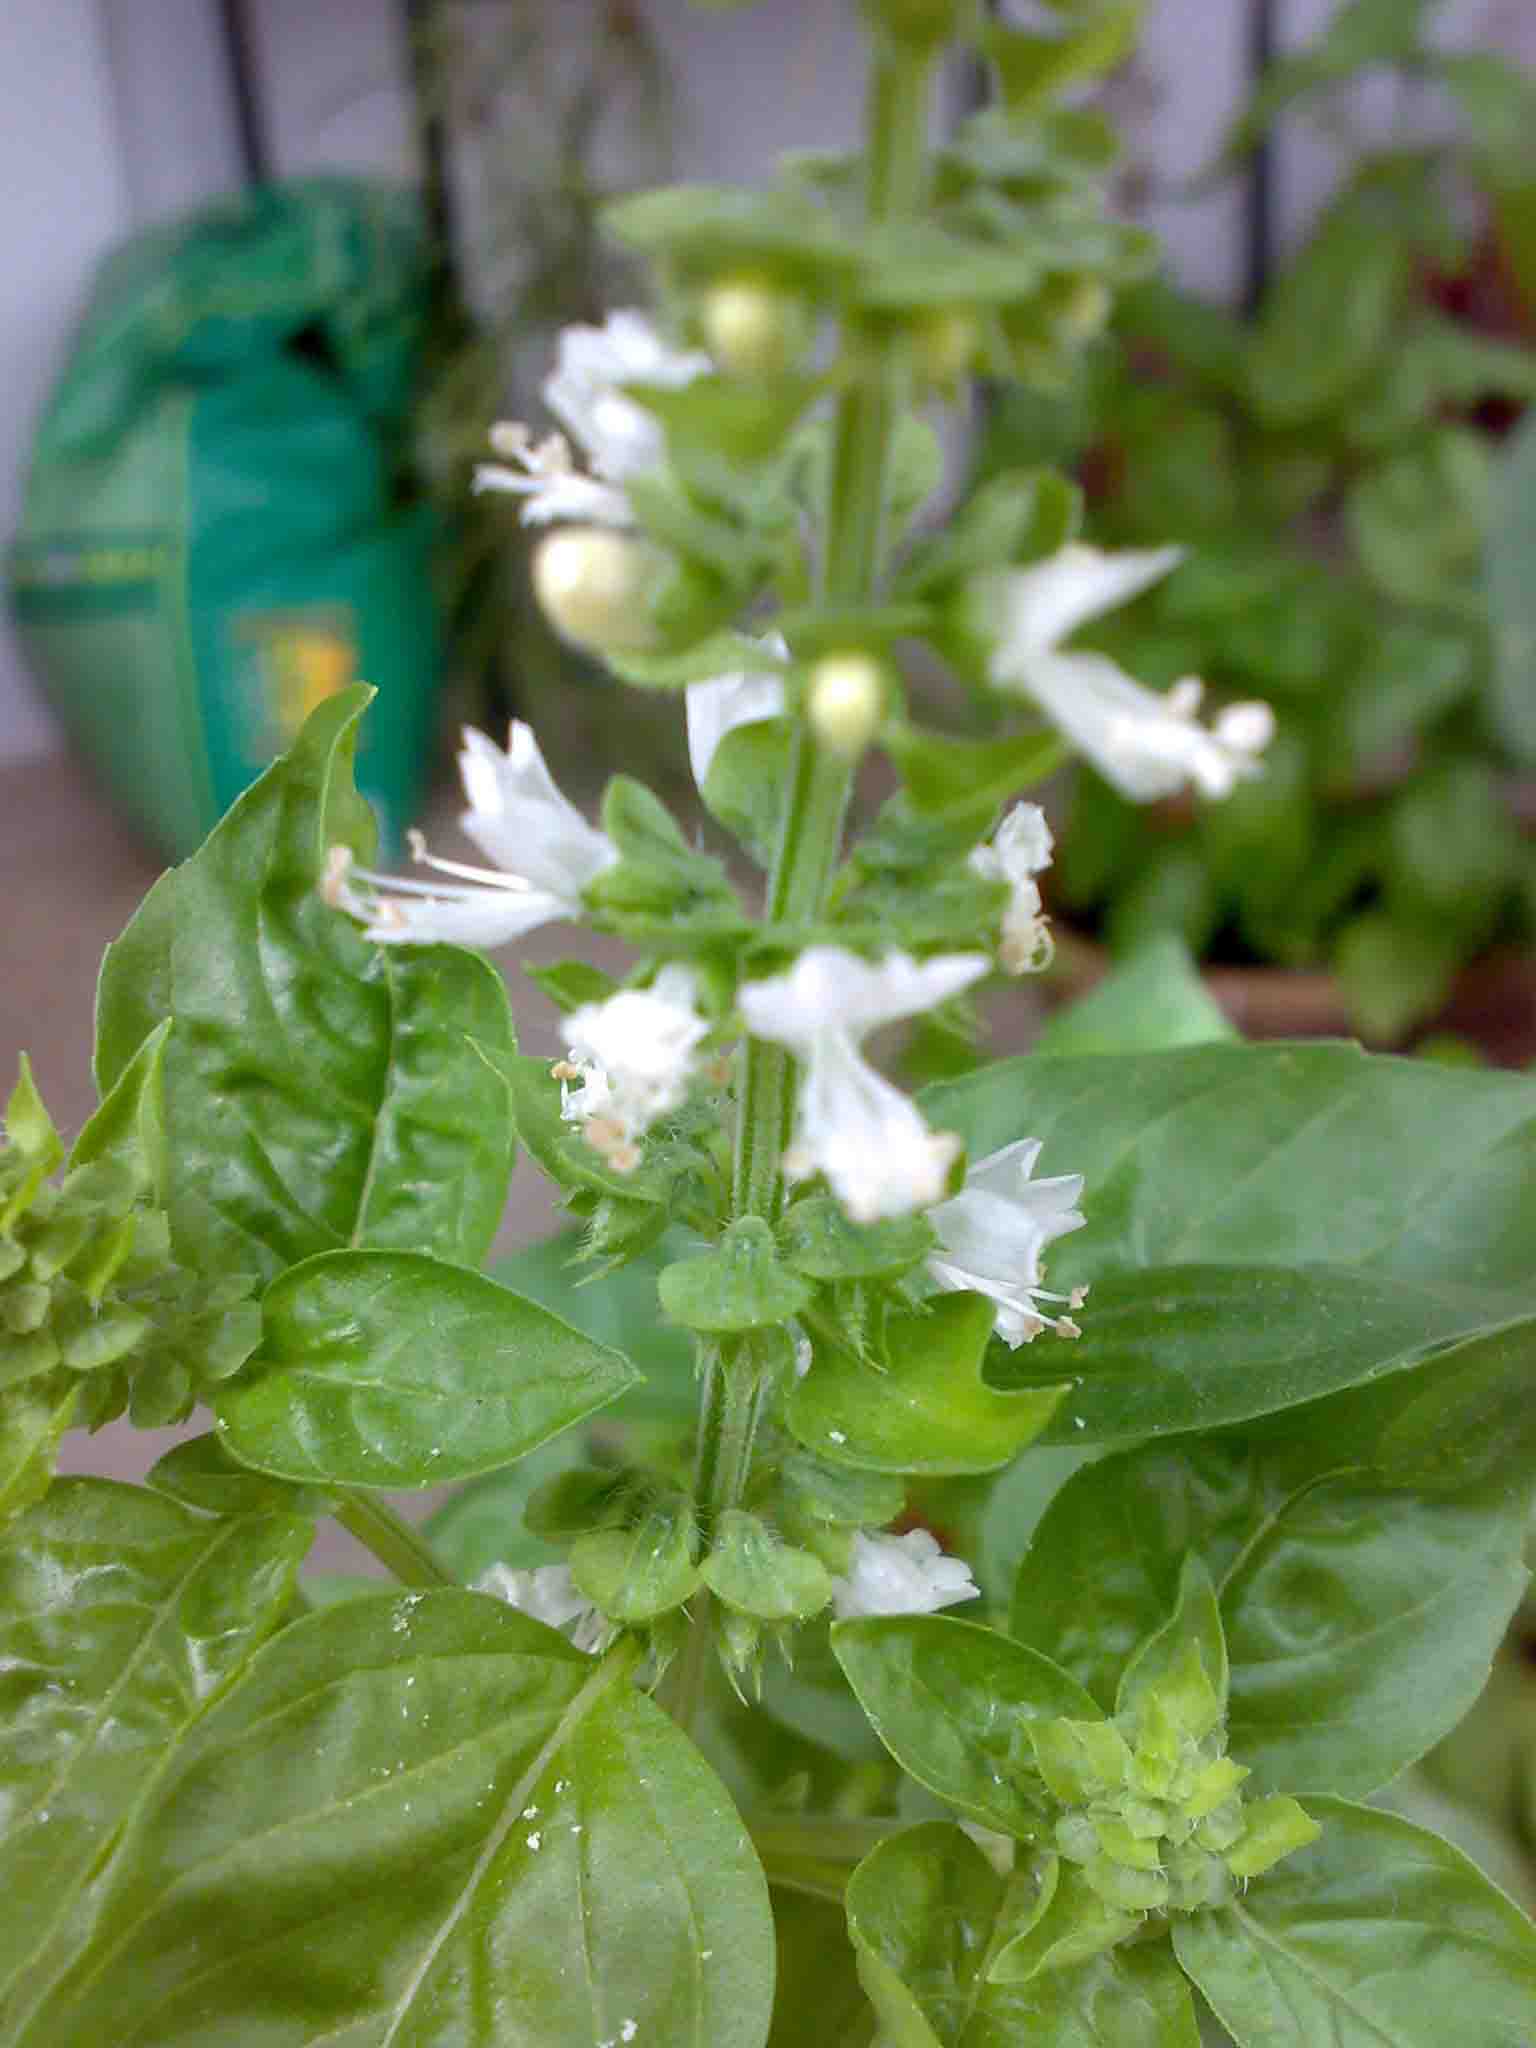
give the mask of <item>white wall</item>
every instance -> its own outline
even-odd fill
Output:
[[[0,375],[0,543],[12,529],[20,509],[22,473],[33,422],[97,256],[125,224],[129,208],[119,156],[109,68],[94,0],[5,0],[0,10]],[[0,758],[36,754],[56,743],[56,729],[32,690],[7,627],[0,615]]]

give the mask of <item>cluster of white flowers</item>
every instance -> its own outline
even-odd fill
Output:
[[[640,1163],[639,1141],[654,1122],[681,1106],[694,1075],[697,1047],[710,1028],[697,1009],[697,984],[691,969],[674,963],[664,968],[649,988],[623,990],[602,1002],[583,1005],[569,1013],[563,1028],[570,1056],[553,1069],[562,1086],[562,1115],[569,1121],[581,1124],[589,1142],[619,1171],[631,1171]]]
[[[576,1647],[591,1654],[605,1648],[617,1630],[580,1592],[568,1566],[561,1564],[519,1569],[499,1562],[488,1567],[473,1582],[474,1590],[492,1595],[547,1626],[566,1634]]]
[[[847,1573],[833,1580],[833,1609],[838,1618],[932,1612],[978,1597],[980,1592],[965,1561],[945,1554],[936,1538],[928,1530],[918,1529],[899,1535],[860,1531],[854,1534]]]
[[[656,468],[664,456],[664,436],[657,419],[622,388],[632,384],[677,390],[712,370],[707,354],[671,350],[641,313],[623,309],[610,314],[602,327],[576,325],[562,331],[554,370],[541,389],[546,405],[566,430],[536,442],[523,424],[501,423],[492,432],[492,446],[506,462],[479,466],[475,488],[510,492],[524,497],[523,520],[529,524],[568,521],[623,527],[633,523],[625,482]],[[576,468],[567,434],[586,458],[589,474]]]

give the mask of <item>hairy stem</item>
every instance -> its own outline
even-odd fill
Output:
[[[890,448],[903,394],[898,334],[879,320],[860,319],[845,334],[846,378],[834,418],[819,591],[828,606],[855,607],[872,600],[883,562]],[[849,761],[823,747],[803,725],[794,741],[766,907],[770,922],[812,922],[822,913],[838,858],[851,778]],[[868,92],[866,213],[873,222],[913,209],[923,193],[931,58],[882,44],[875,53]],[[747,1338],[714,1348],[706,1359],[694,1486],[705,1537],[722,1512],[740,1502],[750,1473],[754,1439],[767,1394],[759,1349]],[[741,1053],[732,1214],[773,1220],[783,1202],[781,1160],[792,1127],[793,1061],[781,1047],[748,1039]],[[687,1726],[701,1693],[712,1626],[710,1595],[695,1599],[690,1636],[664,1691],[673,1712]]]
[[[351,1488],[343,1491],[334,1510],[336,1520],[404,1585],[431,1589],[458,1583],[436,1558],[417,1530],[378,1497]]]

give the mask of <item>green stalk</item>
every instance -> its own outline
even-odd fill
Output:
[[[819,591],[828,605],[859,606],[875,595],[883,560],[890,446],[903,395],[900,330],[882,320],[851,321],[845,339],[850,377],[836,406]],[[825,749],[803,725],[795,737],[767,903],[769,922],[811,923],[821,916],[838,859],[852,770],[848,759]],[[923,198],[933,54],[881,43],[874,56],[867,101],[866,216],[874,222],[912,211]],[[705,1361],[694,1492],[706,1536],[722,1512],[740,1503],[750,1473],[755,1435],[769,1392],[757,1349],[747,1339],[723,1344]],[[733,1216],[775,1219],[784,1197],[780,1165],[792,1122],[794,1069],[786,1050],[749,1039],[742,1050],[733,1183]],[[665,1690],[674,1715],[687,1726],[701,1691],[712,1627],[709,1595],[696,1598],[690,1636]]]
[[[455,1585],[455,1578],[441,1565],[417,1530],[380,1498],[354,1489],[345,1489],[334,1510],[335,1519],[401,1582],[409,1586],[429,1589]]]

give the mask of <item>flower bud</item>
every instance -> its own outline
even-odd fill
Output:
[[[532,563],[532,587],[549,622],[567,639],[600,650],[644,649],[655,639],[646,602],[655,580],[654,552],[633,536],[603,527],[571,526],[556,528],[540,541]]]
[[[921,382],[931,387],[947,389],[956,385],[971,368],[978,340],[977,324],[970,312],[957,308],[945,308],[925,315],[915,325],[912,338],[914,367]]]
[[[1082,345],[1098,337],[1106,324],[1113,307],[1113,294],[1101,278],[1085,273],[1060,282],[1050,295],[1052,314],[1056,331],[1061,340],[1071,345]]]
[[[702,337],[711,356],[724,372],[739,376],[770,376],[791,368],[806,345],[806,320],[799,300],[762,277],[745,275],[718,280],[703,296],[699,314]]]
[[[811,670],[806,697],[807,714],[815,737],[831,750],[848,755],[858,754],[872,739],[880,721],[884,703],[885,687],[880,665],[866,653],[854,652],[823,656]]]

